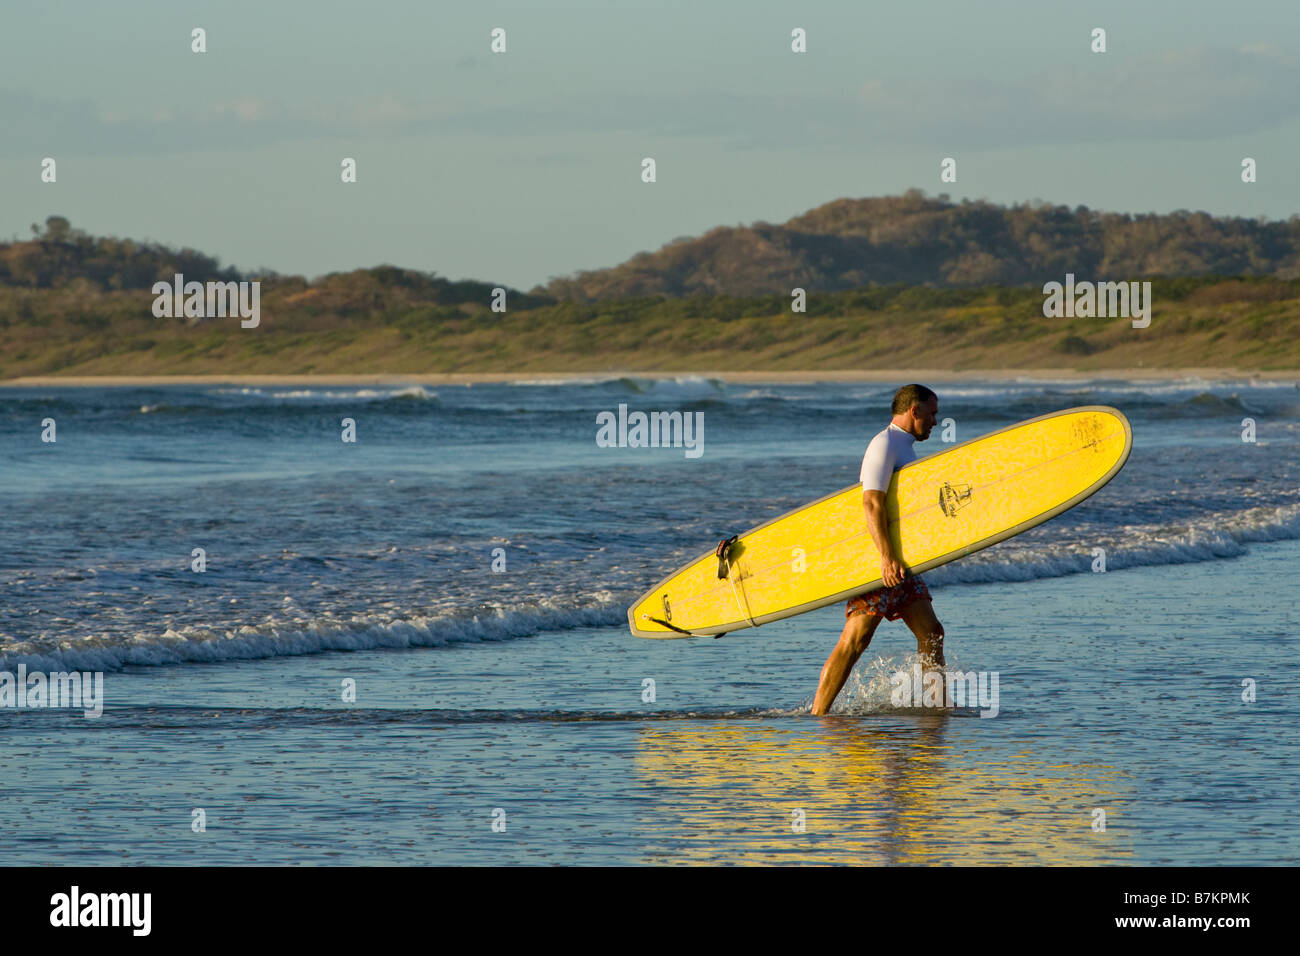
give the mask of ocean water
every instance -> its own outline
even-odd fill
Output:
[[[945,418],[961,440],[1076,404],[1114,404],[1133,422],[1134,448],[1124,471],[1089,501],[1031,532],[925,575],[945,629],[949,668],[997,676],[997,707],[966,706],[951,715],[893,705],[890,675],[915,663],[915,642],[901,622],[882,624],[829,717],[808,715],[819,671],[844,621],[841,605],[715,640],[643,641],[627,633],[626,605],[657,580],[716,541],[855,481],[866,441],[887,423],[891,385],[751,385],[685,377],[403,388],[200,386],[0,389],[0,672],[102,672],[103,712],[0,705],[0,820],[10,864],[1293,864],[1300,859],[1300,755],[1295,688],[1300,552],[1300,388],[1295,381],[937,382],[940,424],[917,454],[938,452]],[[702,449],[598,447],[597,414],[629,410],[703,413]],[[340,441],[344,420],[355,422],[356,443]],[[39,440],[49,418],[58,441]]]

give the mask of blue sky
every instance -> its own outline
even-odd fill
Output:
[[[241,268],[266,267],[307,276],[385,263],[525,288],[580,269],[601,268],[715,226],[787,219],[836,198],[895,194],[909,188],[1007,203],[1031,199],[1126,212],[1191,210],[1282,219],[1300,211],[1300,3],[1286,2],[913,2],[887,5],[856,2],[439,2],[99,2],[80,0],[0,9],[0,237],[27,237],[29,224],[59,213],[87,231],[194,247]],[[339,162],[347,155],[359,161],[358,184],[339,183]],[[208,53],[190,53],[190,29],[207,29]],[[958,182],[939,182],[940,160],[957,158]],[[808,30],[808,53],[789,52],[793,27]],[[40,160],[57,159],[58,183],[40,183]],[[1243,156],[1258,160],[1258,183],[1239,180]],[[507,29],[507,53],[489,53],[493,27]],[[655,157],[659,182],[640,182],[640,161]],[[1108,53],[1090,52],[1093,27],[1106,28]]]

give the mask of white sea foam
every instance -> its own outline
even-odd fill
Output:
[[[701,395],[717,395],[725,386],[725,382],[717,379],[694,375],[687,375],[668,377],[654,377],[630,375],[612,375],[577,378],[555,379],[544,378],[519,380],[508,383],[513,386],[538,387],[588,386],[597,385],[616,385],[635,394],[659,397],[697,397]]]
[[[506,640],[531,636],[540,632],[585,627],[611,627],[627,621],[625,607],[607,592],[599,593],[596,606],[567,607],[550,600],[532,606],[500,607],[474,613],[454,611],[394,621],[363,615],[349,621],[333,620],[301,627],[247,627],[221,633],[209,629],[183,628],[156,634],[139,633],[124,644],[120,639],[72,641],[25,641],[6,646],[0,657],[0,670],[12,670],[22,663],[32,670],[118,670],[127,665],[159,665],[198,662],[206,663],[301,655],[333,650],[356,651],[383,648],[437,647],[457,643]]]
[[[212,389],[213,394],[233,394],[266,397],[280,399],[340,399],[344,400],[365,399],[384,399],[402,397],[428,399],[437,398],[437,392],[418,385],[410,386],[395,386],[387,388],[363,387],[348,389],[330,389],[304,388],[270,392],[255,387]]]
[[[598,385],[621,381],[625,376],[613,375],[612,376],[523,379],[503,383],[510,386],[537,387],[553,387]]]
[[[500,641],[583,627],[624,627],[627,607],[644,586],[671,568],[666,566],[631,574],[635,587],[617,592],[600,591],[587,598],[548,598],[541,601],[469,611],[455,608],[394,620],[395,608],[378,608],[378,613],[345,620],[334,617],[310,623],[285,623],[223,631],[194,627],[74,641],[43,637],[7,644],[0,653],[0,669],[14,670],[20,662],[33,670],[115,671],[127,665],[156,665],[294,656],[334,650],[356,651],[383,648],[436,647],[467,642]],[[1145,567],[1215,561],[1244,555],[1250,543],[1300,539],[1300,502],[1281,506],[1261,505],[1230,514],[1211,514],[1177,525],[1122,525],[1082,538],[1027,544],[1018,539],[923,573],[931,586],[1037,580],[1091,572],[1093,546],[1105,548],[1108,571]]]
[[[1241,556],[1251,542],[1300,539],[1300,503],[1278,506],[1258,506],[1228,515],[1213,514],[1176,526],[1128,525],[1069,545],[1008,543],[985,550],[962,560],[923,572],[927,583],[938,584],[1024,581],[1091,572],[1093,547],[1105,548],[1108,570],[1202,562]]]
[[[1114,395],[1174,396],[1207,393],[1221,397],[1230,397],[1242,389],[1277,391],[1294,391],[1298,386],[1295,380],[1218,380],[1190,377],[1179,379],[1125,380],[1105,379],[1017,379],[1012,382],[983,384],[979,383],[945,383],[940,380],[931,380],[925,383],[937,391],[942,399],[975,399],[988,398],[1003,401],[1008,397],[1020,395],[1035,395],[1046,390],[1060,390],[1067,395],[1101,394]],[[892,384],[851,391],[848,397],[855,399],[872,398],[892,394],[895,388]]]

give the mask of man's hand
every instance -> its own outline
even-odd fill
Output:
[[[882,570],[882,580],[885,586],[890,587],[896,586],[902,582],[906,571],[905,567],[898,561],[891,556],[882,556],[881,564]]]
[[[903,579],[907,569],[894,557],[892,544],[888,536],[888,521],[884,491],[866,489],[863,498],[867,528],[881,556],[882,580],[886,587],[896,587]]]

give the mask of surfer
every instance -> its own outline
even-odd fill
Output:
[[[889,533],[885,497],[894,472],[917,458],[912,444],[928,439],[937,418],[938,396],[924,385],[908,384],[896,391],[891,406],[892,422],[869,442],[860,471],[867,528],[881,556],[883,587],[851,598],[846,607],[846,622],[838,643],[823,667],[811,712],[814,716],[827,713],[861,654],[866,650],[881,619],[903,620],[917,638],[918,654],[924,667],[944,667],[943,644],[944,630],[934,613],[928,588],[919,576],[910,576],[895,554]]]

